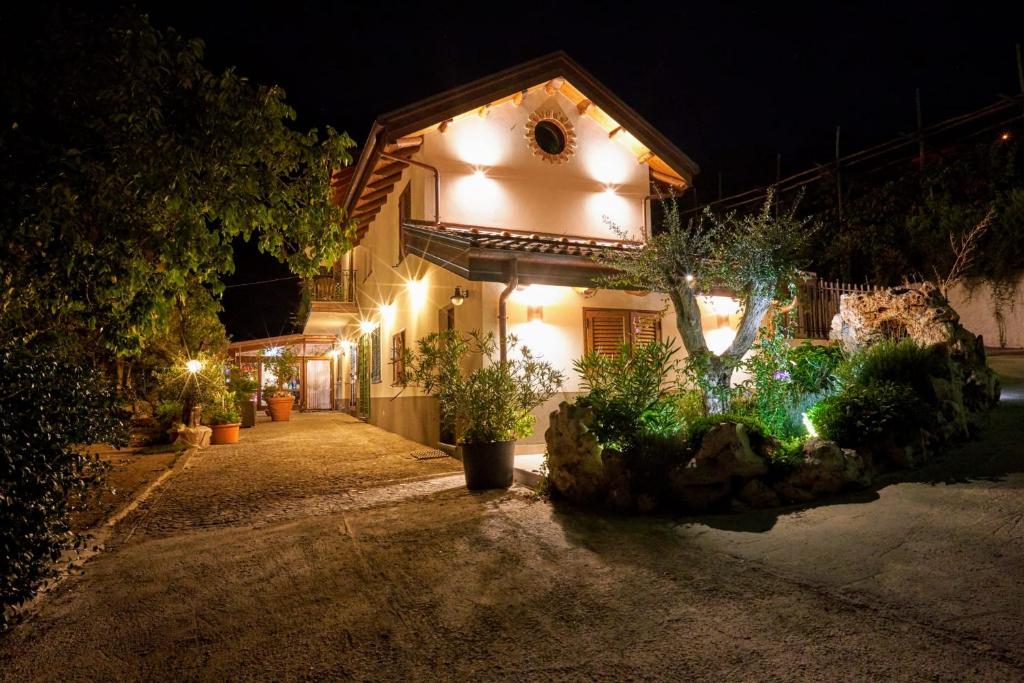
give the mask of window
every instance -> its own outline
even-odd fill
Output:
[[[371,383],[381,383],[381,350],[380,327],[376,326],[371,334],[370,344],[371,348]]]
[[[660,341],[661,337],[660,313],[649,311],[636,311],[625,309],[584,309],[585,339],[585,353],[593,351],[606,356],[616,355],[623,343],[632,346]]]
[[[391,356],[393,371],[393,386],[402,384],[404,380],[405,331],[404,330],[393,335],[392,340]]]
[[[455,309],[454,305],[450,305],[439,310],[438,319],[438,330],[441,332],[455,329]]]
[[[396,264],[401,262],[405,258],[404,245],[402,237],[404,224],[411,218],[411,180],[405,187],[399,197],[398,205],[397,256]]]
[[[538,122],[534,129],[534,135],[537,146],[546,153],[552,155],[558,155],[565,149],[566,143],[566,137],[564,131],[558,124],[551,120],[543,120]]]

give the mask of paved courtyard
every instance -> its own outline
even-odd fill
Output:
[[[43,600],[37,613],[0,641],[1,680],[451,680],[1023,680],[1024,666],[1024,367],[1020,358],[998,357],[992,362],[1007,380],[1006,397],[984,439],[907,478],[813,508],[683,519],[620,517],[553,505],[520,488],[471,495],[462,487],[459,464],[449,459],[417,461],[408,454],[423,447],[337,414],[298,415],[291,423],[261,423],[236,446],[206,450],[121,524],[109,548]]]

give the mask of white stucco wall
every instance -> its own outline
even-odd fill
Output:
[[[960,315],[961,323],[974,334],[982,335],[986,346],[991,347],[1000,347],[1000,327],[995,314],[994,301],[990,285],[982,284],[972,290],[962,284],[956,284],[948,291],[948,298],[951,305]],[[1003,307],[1003,327],[1005,334],[1005,347],[1010,348],[1024,348],[1024,276],[1018,283],[1011,304]]]
[[[542,89],[527,95],[519,106],[509,101],[490,110],[486,117],[473,115],[453,121],[444,133],[428,131],[416,159],[437,167],[441,176],[441,221],[506,229],[590,237],[615,238],[605,223],[605,217],[632,233],[644,226],[644,197],[649,193],[648,169],[589,117],[580,115],[570,101],[560,94],[549,96]],[[531,152],[523,132],[531,112],[553,110],[561,111],[574,126],[577,142],[576,153],[564,163],[553,165],[542,160]],[[429,172],[415,171],[427,181],[419,187],[422,212],[413,217],[432,218],[433,192]]]

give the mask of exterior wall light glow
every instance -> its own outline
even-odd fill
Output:
[[[469,297],[469,292],[465,290],[458,286],[456,286],[453,294],[450,298],[451,304],[455,306],[460,306],[464,303],[465,299]]]
[[[370,334],[376,329],[377,325],[375,322],[368,320],[362,320],[359,325],[360,331],[364,334]]]
[[[190,373],[194,374],[199,372],[202,368],[202,362],[196,359],[191,359],[186,362],[186,368]]]
[[[536,321],[543,322],[543,306],[537,305],[535,306],[528,306],[527,311],[527,318],[528,322],[532,322]]]

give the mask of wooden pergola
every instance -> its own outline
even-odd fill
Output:
[[[306,372],[307,360],[334,360],[331,356],[311,352],[311,346],[335,345],[338,341],[337,337],[330,335],[314,335],[292,334],[233,342],[228,346],[227,355],[232,363],[240,366],[245,357],[261,358],[265,350],[280,347],[295,347],[300,364],[299,399],[298,405],[301,409],[306,409],[307,395],[306,391],[307,379]],[[258,387],[256,398],[257,407],[261,404],[263,383],[263,362],[256,362]],[[331,365],[331,394],[330,401],[332,409],[336,405],[335,387],[336,381],[334,363]]]

